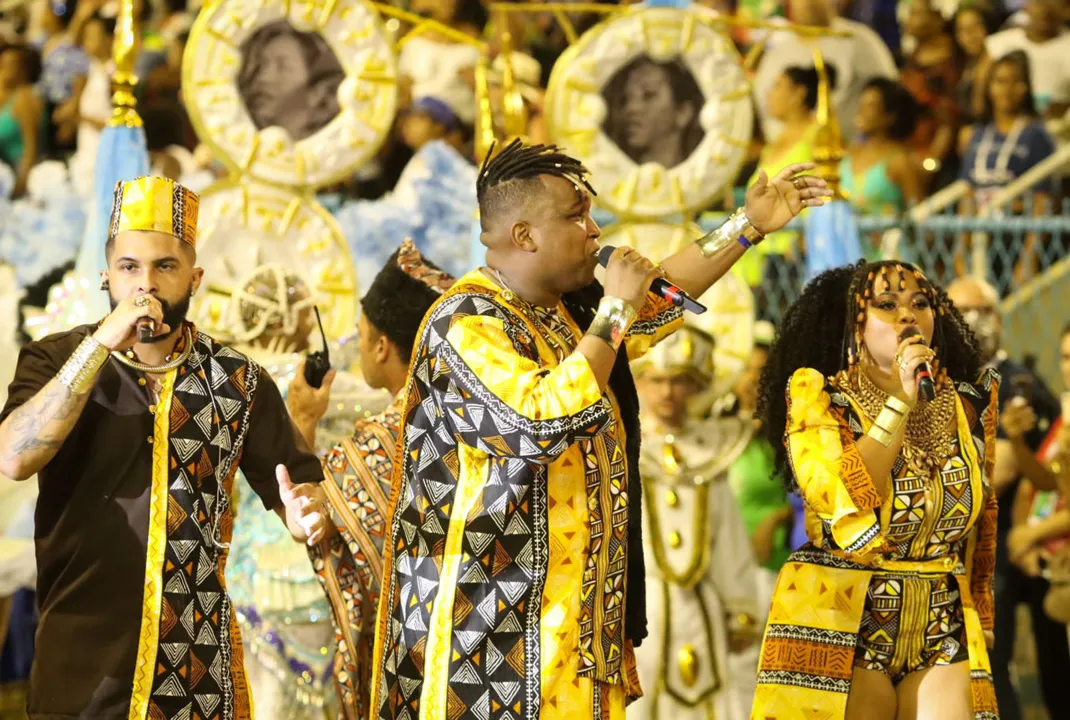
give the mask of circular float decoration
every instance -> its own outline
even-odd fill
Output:
[[[183,62],[182,87],[184,103],[198,135],[233,172],[268,183],[294,187],[321,186],[341,179],[373,157],[391,129],[397,102],[397,71],[394,51],[374,8],[361,0],[217,0],[204,8],[192,27]]]
[[[646,8],[623,13],[593,27],[555,63],[548,85],[545,116],[553,140],[581,160],[591,170],[598,204],[625,219],[651,219],[703,209],[738,175],[752,132],[753,113],[749,87],[739,54],[729,37],[710,22],[718,16],[709,9]]]
[[[193,298],[190,316],[204,332],[228,337],[235,333],[253,334],[262,317],[248,307],[261,293],[249,283],[262,282],[265,267],[280,268],[300,279],[320,311],[327,337],[338,338],[352,332],[356,321],[358,285],[356,271],[344,236],[331,215],[311,198],[277,187],[250,182],[227,181],[213,186],[201,194],[198,240],[198,264],[205,269],[205,276],[199,292]],[[294,312],[309,304],[303,297],[294,299]],[[276,309],[264,307],[274,315]]]
[[[685,322],[713,335],[716,343],[714,355],[714,378],[711,388],[695,405],[707,407],[730,391],[746,369],[754,343],[755,304],[753,293],[744,281],[732,272],[728,272],[698,300],[709,308],[707,312],[699,315],[685,313]],[[599,241],[608,245],[634,248],[653,261],[663,261],[703,234],[697,224],[625,223],[608,228]]]

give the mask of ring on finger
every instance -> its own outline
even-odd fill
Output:
[[[144,307],[149,305],[150,299],[148,295],[141,295],[134,299],[133,304],[138,307]]]
[[[804,189],[807,185],[805,178],[801,177],[795,177],[792,181],[793,186],[798,190]]]

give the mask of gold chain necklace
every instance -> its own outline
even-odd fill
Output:
[[[111,356],[123,364],[139,372],[154,374],[159,374],[167,372],[184,364],[191,354],[193,349],[193,338],[189,326],[184,326],[184,333],[185,346],[182,352],[176,357],[158,366],[154,366],[139,362],[133,358],[117,351],[112,351]]]
[[[928,475],[939,471],[953,454],[953,447],[956,436],[954,421],[956,413],[956,392],[952,383],[942,380],[936,384],[937,390],[936,396],[932,402],[919,402],[907,417],[904,441],[901,451],[904,460],[919,474]],[[861,368],[855,372],[855,382],[843,371],[836,378],[836,386],[856,402],[871,422],[878,416],[889,395],[880,389]]]
[[[536,330],[541,328],[555,340],[560,350],[566,354],[573,352],[578,341],[574,339],[573,343],[567,342],[551,324],[551,317],[562,323],[565,327],[569,326],[559,315],[556,308],[541,308],[524,300],[508,287],[499,269],[487,266],[496,274],[499,283],[504,290],[501,295],[504,300],[522,313],[526,318],[537,326]],[[546,313],[548,317],[542,317],[539,311],[541,309]],[[576,334],[569,328],[570,334]]]

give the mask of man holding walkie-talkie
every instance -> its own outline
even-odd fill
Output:
[[[351,437],[329,449],[324,462],[324,488],[331,509],[332,525],[326,538],[308,551],[331,606],[337,649],[334,674],[342,718],[364,720],[368,715],[371,653],[377,600],[380,588],[384,533],[395,448],[400,426],[404,386],[414,343],[422,319],[431,306],[452,283],[454,279],[423,258],[410,239],[405,241],[382,269],[361,301],[359,337],[361,371],[368,386],[389,391],[394,400],[381,414],[357,421]],[[323,390],[313,389],[315,378],[306,375],[291,382],[288,403],[299,424],[315,423],[322,413]],[[319,364],[312,356],[303,367],[314,368]],[[328,388],[334,376],[325,377],[322,385]]]

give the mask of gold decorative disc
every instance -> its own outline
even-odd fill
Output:
[[[397,97],[396,55],[374,8],[361,0],[218,0],[207,4],[192,27],[183,62],[182,89],[184,102],[198,135],[233,172],[265,182],[293,187],[319,186],[339,180],[373,157],[393,126]]]
[[[625,11],[593,27],[562,55],[553,68],[546,97],[546,116],[551,137],[591,169],[598,204],[625,219],[652,219],[704,209],[737,175],[751,136],[753,116],[750,91],[740,57],[730,38],[711,22],[717,14],[701,7],[683,9],[649,8]]]
[[[755,304],[752,291],[743,280],[730,271],[710,288],[698,301],[708,307],[708,312],[698,315],[685,313],[686,322],[707,332],[715,338],[714,365],[714,379],[710,391],[695,405],[707,407],[730,391],[746,369],[754,343]],[[626,223],[610,227],[600,239],[603,244],[636,249],[656,263],[664,260],[702,235],[701,229],[691,224],[645,223]]]
[[[325,331],[330,338],[338,338],[353,332],[355,328],[358,293],[357,275],[346,240],[332,216],[312,199],[277,187],[249,182],[226,181],[212,186],[201,194],[198,252],[198,264],[206,270],[200,291],[194,296],[190,316],[204,332],[225,337],[245,327],[236,327],[236,319],[244,314],[231,304],[247,301],[257,294],[245,287],[256,270],[265,266],[280,267],[297,276],[309,290],[320,311]]]

